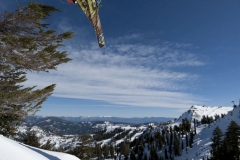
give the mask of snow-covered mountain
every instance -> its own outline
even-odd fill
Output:
[[[77,150],[81,150],[81,147],[96,147],[97,144],[104,148],[104,146],[109,145],[117,146],[121,151],[122,143],[125,142],[132,147],[129,149],[136,152],[135,156],[145,156],[149,158],[152,153],[151,148],[155,147],[159,149],[155,150],[159,157],[164,157],[166,148],[169,156],[170,127],[178,126],[186,119],[190,122],[192,131],[195,129],[194,122],[196,127],[196,134],[194,137],[193,142],[191,147],[186,147],[186,139],[191,137],[191,133],[189,132],[183,134],[180,132],[176,132],[177,135],[185,149],[181,149],[181,153],[179,156],[175,156],[174,159],[180,160],[191,159],[197,160],[201,159],[205,159],[210,156],[211,142],[212,133],[216,126],[220,127],[224,133],[229,124],[232,120],[240,124],[239,117],[240,119],[240,106],[237,106],[233,111],[233,107],[220,107],[198,106],[194,105],[177,119],[162,123],[151,123],[135,125],[123,123],[114,123],[106,121],[104,122],[88,122],[94,130],[89,136],[86,142],[86,136],[83,143],[84,138],[80,136],[66,135],[58,135],[48,130],[46,126],[50,126],[58,130],[58,126],[64,127],[61,123],[63,122],[68,130],[70,125],[73,123],[84,123],[82,122],[70,122],[66,120],[61,120],[59,121],[54,118],[46,117],[36,121],[32,122],[30,126],[21,126],[18,131],[20,136],[32,131],[36,132],[40,142],[43,146],[48,140],[56,148],[60,147],[64,148],[64,151],[70,151],[75,148],[80,148]],[[160,141],[155,137],[160,132],[165,140],[162,147],[157,147]],[[201,124],[202,117],[212,117],[213,121],[209,124]],[[142,146],[142,154],[139,155],[139,150],[134,149],[134,145]],[[120,159],[124,159],[124,156],[119,153],[115,149],[114,154]],[[103,159],[113,159],[109,154],[108,156]],[[43,125],[36,126],[33,124],[41,124]],[[163,130],[165,130],[165,135],[163,135]],[[75,155],[74,152],[68,152],[70,153]],[[91,157],[95,157],[92,154]],[[59,124],[55,126],[54,124]]]
[[[233,109],[232,107],[212,106],[202,106],[194,105],[187,111],[182,114],[176,121],[177,122],[182,122],[182,119],[187,119],[191,122],[195,119],[199,121],[201,121],[201,119],[203,116],[214,117],[216,115],[227,114]]]
[[[198,122],[200,122],[203,117],[203,116],[207,117],[213,117],[213,120],[217,114],[219,116],[225,115],[232,111],[233,109],[232,107],[212,106],[203,106],[193,105],[189,110],[185,112],[176,120],[171,124],[172,127],[181,123],[182,121],[182,120],[186,119],[190,122],[192,127],[194,126],[194,119]]]
[[[217,126],[221,129],[224,134],[231,121],[234,121],[240,125],[240,104],[239,106],[233,109],[232,107],[221,107],[217,109],[216,107],[200,107],[201,111],[198,106],[196,106],[198,109],[197,114],[201,116],[206,115],[205,113],[208,113],[209,115],[222,114],[227,113],[227,115],[208,125],[204,124],[197,127],[197,131],[198,133],[194,138],[193,148],[189,148],[188,152],[183,152],[181,156],[180,157],[176,157],[176,159],[182,160],[183,159],[192,159],[197,160],[206,159],[210,156],[211,144],[212,144],[211,140],[213,131]]]
[[[84,123],[85,128],[81,127],[83,126],[73,125],[78,122],[71,122],[66,123],[66,121],[57,121],[57,126],[56,123],[56,117],[40,118],[32,117],[30,121],[29,119],[22,124],[22,125],[18,127],[17,131],[17,135],[15,137],[16,140],[22,141],[24,137],[26,137],[27,133],[32,132],[36,133],[37,138],[38,137],[40,145],[42,146],[46,144],[49,140],[51,147],[52,145],[52,149],[59,149],[60,147],[67,151],[71,149],[75,148],[81,144],[82,143],[80,138],[82,134],[80,133],[89,133],[90,135],[90,132],[78,132],[81,134],[76,134],[76,132],[74,132],[78,129],[76,128],[72,131],[68,125],[76,127],[78,127],[79,130],[84,129],[82,130],[86,129],[86,124],[88,124],[87,128],[93,133],[105,130],[106,133],[108,133],[118,129],[122,131],[129,130],[134,130],[138,128],[146,128],[145,125],[140,125],[140,127],[136,127],[136,125],[119,123],[113,123],[105,121],[106,122],[79,122],[79,124]],[[60,135],[56,133],[58,133],[69,133],[67,134],[62,134]],[[59,131],[57,132],[52,132],[52,131],[54,127],[54,131]],[[62,130],[67,130],[67,132],[61,131]]]
[[[22,126],[33,127],[33,126],[37,126],[45,130],[50,131],[55,134],[60,135],[69,135],[69,134],[73,135],[77,135],[88,134],[98,130],[95,126],[97,124],[102,123],[100,122],[87,122],[89,121],[83,122],[75,122],[62,119],[58,117],[48,117],[30,116],[32,117],[27,117],[23,123],[22,122]],[[104,121],[101,122],[104,123]]]
[[[49,151],[32,147],[18,142],[12,140],[0,135],[0,156],[0,160],[79,160],[78,158],[72,155],[67,154],[58,152]]]
[[[201,159],[204,157],[205,159],[210,156],[210,152],[211,146],[210,148],[212,134],[213,130],[218,126],[222,129],[223,132],[226,132],[226,129],[232,120],[238,122],[240,125],[240,107],[235,108],[229,107],[200,106],[194,105],[187,111],[182,114],[179,118],[174,121],[169,121],[168,127],[172,127],[176,125],[178,126],[182,121],[182,120],[186,119],[190,122],[193,130],[194,123],[194,119],[200,122],[203,116],[214,117],[218,114],[221,118],[221,115],[225,115],[224,117],[217,120],[210,124],[203,124],[196,127],[197,131],[197,134],[194,139],[193,147],[188,149],[188,151],[184,150],[182,151],[181,156],[175,157],[175,159],[183,160],[184,159],[192,159],[196,160]],[[164,125],[151,123],[150,124],[136,128],[129,127],[130,131],[125,138],[116,141],[115,144],[118,144],[126,140],[126,137],[129,137],[128,141],[132,142],[139,137],[144,136],[144,133],[150,133],[150,135],[154,135],[157,132],[162,130],[163,126]],[[102,145],[111,142],[112,138],[101,141]],[[108,132],[119,126],[115,126],[109,125],[107,127]],[[150,152],[147,145],[144,152],[148,155],[146,156],[149,157]],[[163,151],[159,151],[159,155],[163,155]],[[182,137],[183,141],[185,142],[185,137]],[[133,131],[135,133],[132,135]]]
[[[234,109],[234,111],[232,107],[221,107],[200,106],[194,105],[187,111],[182,114],[179,118],[174,121],[170,121],[165,125],[153,123],[150,123],[147,125],[135,128],[128,127],[129,131],[124,138],[113,141],[113,137],[98,142],[102,145],[113,143],[117,145],[127,140],[131,145],[137,139],[145,139],[144,152],[149,159],[151,151],[150,147],[154,144],[147,144],[148,140],[149,139],[145,137],[153,137],[153,140],[157,132],[162,131],[163,128],[170,127],[178,126],[182,121],[182,120],[187,119],[190,123],[193,131],[194,125],[194,119],[200,122],[204,116],[209,117],[214,117],[218,115],[220,118],[216,120],[209,124],[201,124],[196,127],[197,133],[193,140],[193,144],[192,148],[187,146],[188,149],[182,151],[180,156],[173,157],[177,160],[184,160],[188,159],[195,160],[207,159],[207,157],[210,157],[211,143],[211,139],[213,130],[218,126],[222,129],[223,133],[226,132],[226,129],[232,120],[240,124],[240,106]],[[107,130],[108,132],[112,130],[118,126],[107,125]],[[157,151],[159,156],[164,157],[164,150]],[[186,139],[185,134],[181,139],[186,148]],[[168,145],[164,145],[163,149],[166,148],[168,149],[170,147]],[[190,133],[187,133],[188,137],[190,137]],[[136,153],[136,157],[138,156]]]

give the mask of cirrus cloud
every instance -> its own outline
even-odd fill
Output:
[[[37,74],[31,73],[27,76],[29,80],[26,85],[37,85],[41,87],[54,83],[58,84],[53,96],[59,97],[106,101],[113,105],[141,107],[163,107],[186,108],[193,104],[199,103],[204,100],[192,94],[189,90],[192,86],[188,85],[198,80],[198,75],[186,72],[182,72],[175,70],[184,67],[197,67],[206,65],[188,50],[193,46],[189,44],[176,44],[168,42],[159,43],[155,45],[139,43],[132,43],[120,44],[114,41],[104,48],[100,49],[94,44],[87,45],[80,48],[75,48],[71,45],[67,45],[67,50],[73,61],[59,66],[57,71],[53,71],[49,73],[43,73]],[[123,37],[129,41],[133,38],[139,37],[136,35],[128,37]]]

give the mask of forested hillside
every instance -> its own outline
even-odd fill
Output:
[[[81,159],[145,159],[149,160],[166,159],[208,159],[216,157],[219,157],[219,152],[224,145],[235,145],[232,143],[224,143],[227,141],[231,142],[231,136],[235,130],[230,128],[238,128],[239,122],[240,106],[226,107],[192,106],[189,110],[185,112],[177,119],[163,123],[149,123],[136,126],[129,124],[114,123],[108,122],[94,124],[98,129],[90,134],[66,136],[57,136],[52,133],[48,132],[48,134],[40,128],[33,127],[31,131],[40,144],[38,147],[53,150],[60,151],[75,155]],[[228,154],[235,155],[239,153],[237,150],[230,150],[226,153]],[[233,135],[239,134],[238,130]],[[219,134],[224,136],[219,139]],[[30,135],[25,136],[25,143],[28,136]]]

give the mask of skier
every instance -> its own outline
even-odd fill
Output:
[[[82,10],[89,20],[90,22],[93,26],[95,31],[99,46],[101,49],[105,44],[105,43],[102,29],[99,16],[98,14],[98,10],[100,5],[101,0],[66,0],[70,3],[74,4],[78,4],[78,5]]]

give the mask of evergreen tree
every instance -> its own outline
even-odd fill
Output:
[[[114,149],[113,145],[110,145],[109,149],[111,157],[112,159],[114,156]]]
[[[208,159],[212,160],[225,160],[230,158],[228,154],[229,154],[227,149],[227,145],[225,137],[222,141],[222,143],[219,149],[219,152],[218,150],[214,150],[217,151],[218,156],[219,155],[218,159],[217,159],[214,157],[210,158],[212,157],[208,158]]]
[[[173,141],[174,147],[174,153],[177,157],[178,156],[180,155],[179,146],[179,140],[175,134],[174,139],[174,143]]]
[[[191,131],[190,133],[190,141],[189,139],[190,148],[192,148],[193,143],[194,135]]]
[[[206,124],[207,123],[207,119],[205,115],[204,114],[201,120],[201,124]]]
[[[121,154],[124,155],[125,159],[127,159],[129,155],[130,149],[129,151],[129,146],[130,145],[126,144],[126,142],[123,142],[121,148]]]
[[[187,132],[185,136],[186,142],[186,148],[189,147],[189,142]]]
[[[166,147],[165,149],[165,153],[164,151],[165,155],[165,159],[167,160],[168,158],[168,153]]]
[[[174,125],[174,130],[175,132],[179,132],[180,130],[178,126],[176,125]]]
[[[130,160],[136,160],[135,153],[134,151],[131,151],[130,156]]]
[[[213,134],[212,142],[213,142],[211,146],[212,146],[212,150],[211,151],[212,155],[211,159],[216,159],[216,160],[221,158],[220,153],[220,148],[222,144],[222,140],[223,134],[220,128],[218,126],[214,129]]]
[[[141,146],[140,144],[138,151],[139,149],[138,154],[138,159],[141,160],[143,156],[144,148],[143,144],[141,142]]]
[[[82,145],[80,146],[79,146],[73,149],[68,151],[67,153],[74,155],[81,159],[90,160],[93,155],[94,151],[94,148],[90,147],[91,146]]]
[[[53,146],[52,145],[50,140],[49,140],[42,146],[41,147],[41,148],[47,150],[51,150]]]
[[[23,140],[23,143],[34,147],[38,147],[39,149],[40,145],[37,135],[36,137],[36,133],[32,131],[33,132],[29,132]]]
[[[238,107],[237,106],[235,103],[233,106],[234,109]]]
[[[109,146],[105,144],[104,146],[103,144],[102,151],[104,158],[108,158],[109,152]]]
[[[150,151],[150,156],[149,160],[158,160],[159,158],[156,150],[153,146]]]
[[[221,117],[217,114],[214,115],[215,121],[219,119]]]
[[[231,121],[230,125],[228,126],[227,131],[225,135],[225,141],[227,145],[227,148],[226,149],[229,156],[227,157],[230,159],[234,159],[239,160],[240,154],[240,127],[235,121]]]
[[[182,143],[182,152],[184,150],[184,146],[183,139],[181,145]]]
[[[163,145],[163,137],[160,132],[161,131],[159,131],[155,133],[155,138],[156,144],[157,148],[156,146],[157,150],[161,150]]]
[[[102,154],[101,150],[101,146],[99,144],[95,143],[95,154],[98,159],[99,160],[101,159],[101,154]]]
[[[172,146],[173,142],[172,144],[173,140],[173,132],[170,132],[170,141],[169,146]]]
[[[185,119],[186,123],[185,124],[185,128],[186,132],[190,132],[191,127],[191,123],[187,120],[189,119]]]
[[[218,126],[213,132],[213,136],[212,141],[213,141],[211,153],[212,153],[211,160],[223,160],[227,159],[232,160],[239,160],[240,156],[240,127],[236,122],[232,121],[231,122],[229,126],[228,125],[227,131],[224,138],[222,138],[222,133]]]
[[[169,145],[169,151],[168,149],[169,153],[170,158],[172,154],[172,147],[173,146]]]
[[[182,135],[183,131],[183,127],[181,122],[179,125],[179,130],[181,133]]]
[[[60,11],[57,8],[37,3],[30,2],[27,6],[19,6],[19,8],[13,12],[3,12],[0,16],[0,91],[0,134],[7,136],[13,135],[15,132],[16,126],[18,126],[25,116],[33,114],[41,108],[41,105],[53,91],[55,86],[54,84],[48,86],[42,89],[35,89],[35,86],[31,87],[25,87],[21,84],[27,80],[26,77],[27,71],[36,72],[47,72],[56,68],[59,64],[68,62],[70,60],[65,51],[61,52],[56,49],[63,45],[63,40],[71,38],[73,33],[67,32],[61,34],[57,34],[54,29],[48,29],[48,24],[44,24],[42,21],[50,16],[52,12]]]
[[[196,136],[197,132],[196,134],[196,129],[197,123],[198,123],[196,119],[194,117],[194,133]]]

